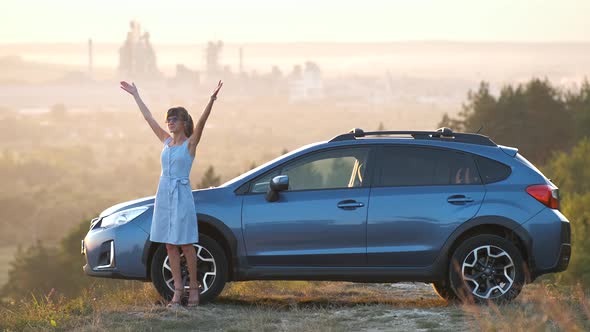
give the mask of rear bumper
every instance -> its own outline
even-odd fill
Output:
[[[569,264],[570,259],[571,255],[571,233],[570,224],[568,220],[567,222],[561,221],[560,240],[559,253],[555,262],[554,266],[544,269],[540,270],[540,274],[557,272],[561,272],[566,270]]]
[[[565,271],[568,267],[571,255],[571,232],[569,220],[558,211],[550,209],[547,209],[522,226],[527,229],[532,239],[531,262],[531,276],[533,280],[537,277],[544,274]]]
[[[568,267],[571,255],[571,244],[562,244],[559,253],[558,259],[554,266],[549,268],[540,269],[536,269],[533,274],[533,281],[537,277],[548,273],[552,273],[565,271]]]
[[[561,248],[560,253],[558,264],[553,272],[558,272],[565,271],[568,267],[571,255],[571,245],[569,244],[562,244]]]

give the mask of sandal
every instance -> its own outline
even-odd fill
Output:
[[[176,295],[179,293],[180,293],[179,300],[177,301],[170,301],[167,305],[168,308],[177,308],[181,306],[182,296],[183,298],[184,293],[184,289],[182,288],[180,289],[175,289],[174,291],[174,295]]]
[[[187,304],[187,307],[195,307],[199,306],[200,302],[200,291],[199,287],[193,287],[189,288],[189,290],[191,293],[196,290],[198,295],[196,300],[192,301],[189,300]]]

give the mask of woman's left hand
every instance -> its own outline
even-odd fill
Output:
[[[217,95],[223,85],[223,83],[220,79],[217,86],[211,95],[211,99],[213,100],[217,99]]]

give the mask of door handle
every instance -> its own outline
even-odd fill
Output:
[[[338,208],[349,210],[355,209],[361,207],[365,206],[364,205],[362,202],[358,202],[354,200],[342,200],[344,201],[340,201],[337,205]]]
[[[448,196],[447,201],[448,203],[456,205],[462,205],[468,203],[474,202],[475,201],[471,198],[464,195],[453,195],[449,197]]]

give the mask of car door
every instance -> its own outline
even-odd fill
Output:
[[[407,145],[405,146],[382,146],[377,153],[377,167],[370,199],[371,203],[368,216],[367,226],[368,266],[412,267],[427,266],[433,263],[444,243],[453,231],[461,224],[475,216],[485,196],[485,189],[480,178],[472,155],[454,150]]]
[[[247,253],[248,264],[252,266],[363,266],[366,262],[366,223],[369,194],[369,165],[370,147],[349,147],[315,152],[284,164],[251,182],[249,192],[243,198],[242,217],[243,234]],[[280,192],[278,201],[268,202],[265,198],[265,194],[269,187],[268,183],[275,175],[287,175],[289,179],[289,190]]]

